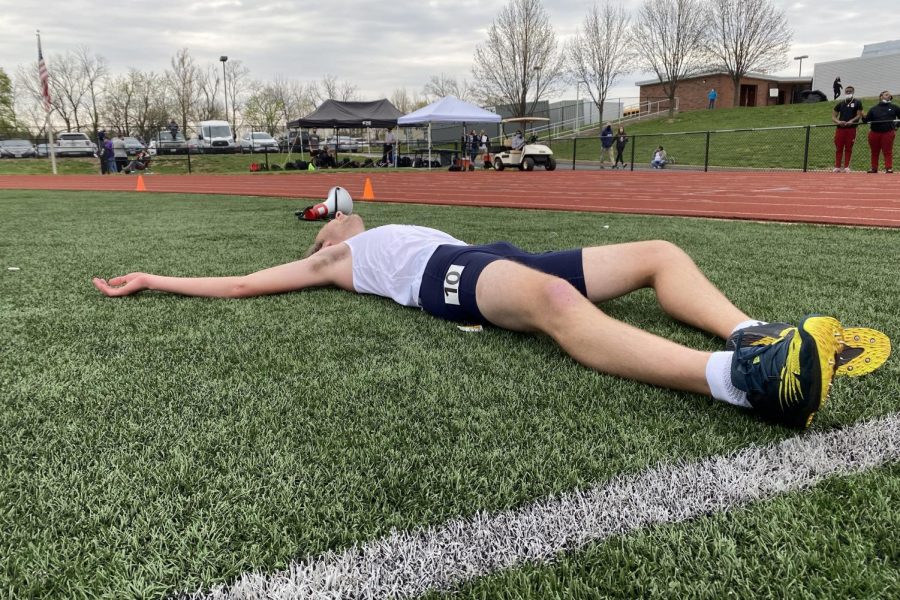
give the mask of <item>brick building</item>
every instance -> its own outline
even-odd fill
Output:
[[[798,101],[799,92],[811,88],[812,77],[781,77],[751,73],[741,79],[739,93],[739,106],[762,106],[794,103]],[[679,111],[685,111],[706,109],[708,105],[707,94],[711,88],[715,88],[718,94],[716,108],[730,107],[734,106],[734,85],[729,75],[725,73],[707,73],[680,80],[676,92]],[[641,102],[656,100],[666,96],[663,85],[656,79],[639,82]]]

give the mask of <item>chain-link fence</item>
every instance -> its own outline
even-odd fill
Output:
[[[219,131],[201,127],[180,128],[158,127],[145,136],[127,134],[110,127],[98,129],[111,137],[117,149],[119,168],[133,160],[139,151],[147,152],[155,164],[165,163],[167,173],[190,173],[196,170],[197,156],[203,154],[247,154],[264,169],[283,168],[297,161],[313,162],[316,155],[326,149],[334,158],[328,165],[387,166],[383,132],[379,130],[281,129],[269,132],[265,127],[246,126],[235,136],[230,129]],[[627,169],[649,168],[657,148],[662,147],[667,157],[665,168],[693,170],[758,170],[831,171],[835,166],[835,125],[817,125],[669,133],[627,134],[622,156]],[[611,155],[602,156],[599,136],[557,138],[551,129],[540,133],[540,142],[551,147],[560,168],[593,169],[611,165],[616,154],[615,139]],[[54,141],[55,158],[62,160],[80,157],[97,159],[99,152],[98,136],[92,130],[57,132]],[[423,132],[415,129],[402,129],[397,132],[393,166],[428,166],[429,147]],[[431,166],[447,167],[468,152],[460,135],[457,140],[431,144]],[[850,170],[865,171],[870,169],[869,124],[857,128]],[[7,153],[9,158],[49,156],[49,140],[22,137],[25,143]],[[496,148],[502,140],[491,137],[491,145]],[[0,154],[5,143],[13,140],[0,140]]]
[[[623,154],[624,161],[629,169],[649,168],[657,149],[663,147],[667,157],[666,168],[698,170],[740,170],[745,169],[764,170],[831,171],[835,166],[835,126],[830,124],[767,128],[648,134],[626,134],[627,140]],[[609,165],[609,161],[602,160],[599,136],[587,138],[559,139],[547,139],[560,165],[572,168],[596,168]],[[864,125],[857,128],[850,169],[864,171],[870,169],[870,150],[867,141],[869,127]],[[615,157],[615,138],[612,151]]]

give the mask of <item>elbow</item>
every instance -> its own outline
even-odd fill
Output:
[[[253,289],[246,277],[240,277],[235,280],[233,284],[229,288],[226,297],[231,298],[246,298],[258,295]]]

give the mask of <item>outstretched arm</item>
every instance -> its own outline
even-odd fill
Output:
[[[137,272],[108,279],[94,278],[93,283],[98,290],[107,296],[114,297],[127,296],[146,290],[155,290],[190,296],[232,298],[240,298],[280,293],[335,284],[335,272],[345,260],[349,262],[349,248],[342,244],[324,249],[310,257],[241,276],[211,277],[173,277]]]

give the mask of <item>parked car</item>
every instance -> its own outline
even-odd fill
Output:
[[[79,132],[67,132],[58,134],[56,143],[55,154],[60,157],[65,156],[92,156],[96,154],[97,148],[86,134]]]
[[[827,101],[828,97],[824,93],[819,90],[804,90],[799,93],[801,102],[806,103],[814,103]]]
[[[186,154],[188,151],[188,143],[183,134],[179,131],[173,136],[170,130],[166,129],[157,132],[155,139],[150,141],[150,147],[155,150],[155,154],[159,155],[170,154]]]
[[[37,157],[44,158],[49,156],[49,144],[45,143],[41,143],[36,145],[36,151]]]
[[[36,157],[37,153],[35,148],[30,141],[22,139],[0,140],[0,158],[21,158],[25,157],[30,158]]]
[[[279,143],[271,135],[266,132],[257,131],[245,134],[240,140],[241,152],[279,152]]]
[[[147,149],[145,145],[142,141],[137,138],[133,137],[125,137],[123,138],[126,150],[128,155],[135,155],[138,151]]]
[[[357,139],[349,136],[338,136],[329,138],[323,143],[329,147],[338,151],[351,152],[355,152],[359,151],[359,144]]]
[[[282,151],[286,151],[290,150],[294,152],[309,151],[309,133],[306,131],[297,131],[295,130],[280,134],[277,139],[278,145]]]

